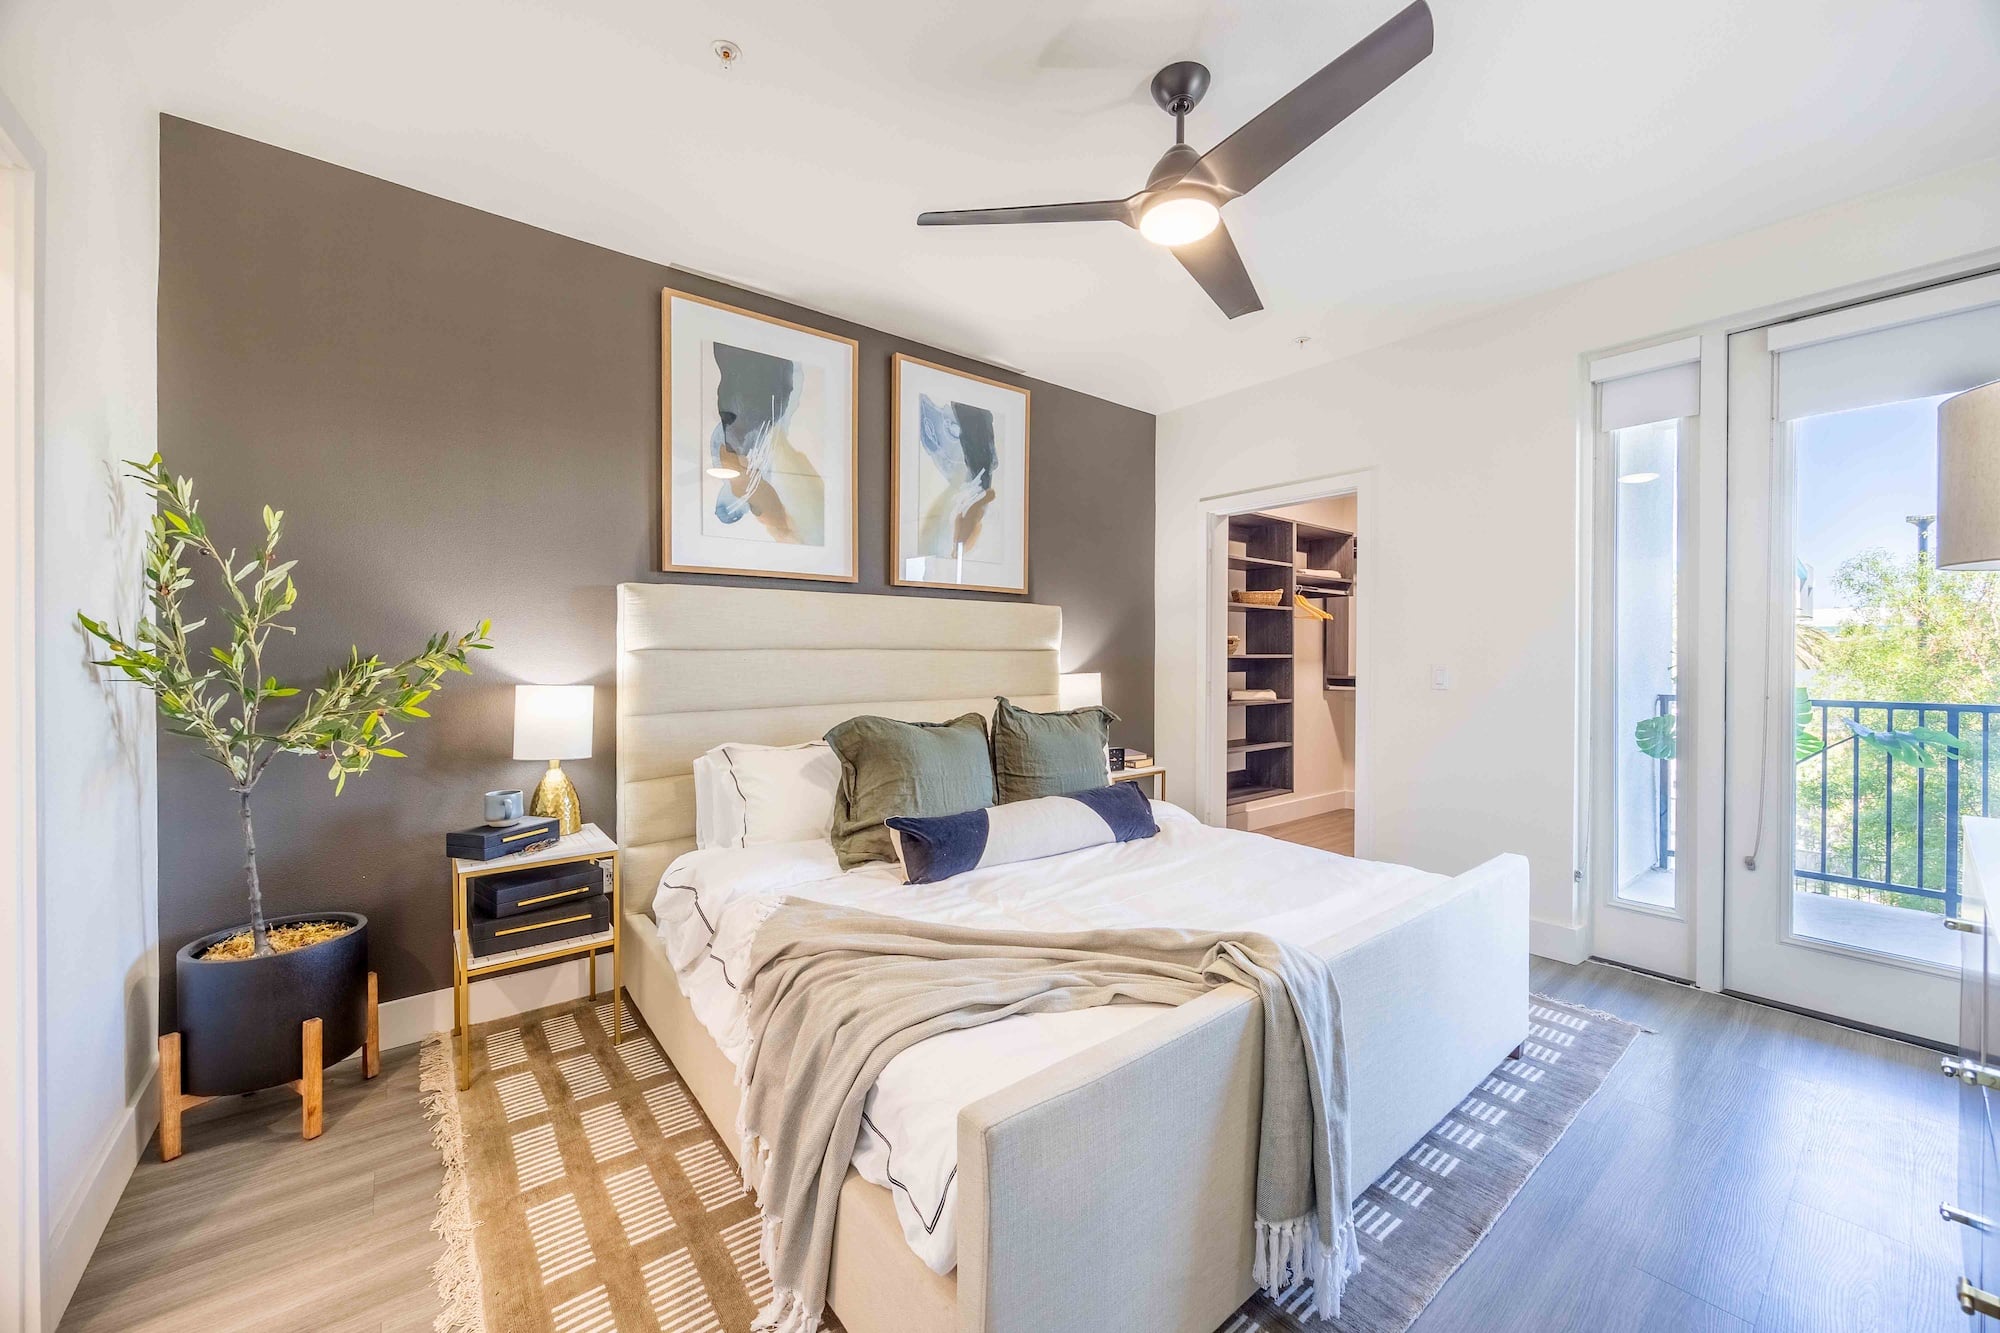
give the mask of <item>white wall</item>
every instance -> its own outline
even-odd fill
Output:
[[[43,982],[41,1099],[45,1322],[57,1318],[151,1127],[149,1098],[156,1019],[153,716],[139,695],[100,684],[73,620],[79,608],[129,624],[140,607],[139,560],[143,515],[118,460],[149,455],[155,447],[155,304],[157,265],[157,120],[118,30],[93,4],[16,0],[0,10],[0,88],[45,155],[38,627]]]
[[[2000,248],[2000,158],[1521,302],[1485,317],[1168,414],[1160,419],[1156,484],[1156,745],[1162,763],[1192,771],[1203,542],[1197,500],[1307,478],[1370,470],[1372,530],[1364,552],[1373,642],[1369,751],[1360,758],[1373,812],[1360,836],[1362,854],[1456,872],[1504,849],[1528,855],[1537,950],[1576,957],[1588,938],[1571,877],[1576,798],[1578,431],[1581,355]],[[1430,689],[1431,664],[1449,668],[1450,690]]]

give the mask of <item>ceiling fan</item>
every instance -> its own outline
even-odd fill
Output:
[[[1259,310],[1263,305],[1220,216],[1220,207],[1248,192],[1429,55],[1433,48],[1433,22],[1425,0],[1417,0],[1271,105],[1203,155],[1185,142],[1184,121],[1209,88],[1210,72],[1196,61],[1175,62],[1158,71],[1151,83],[1152,98],[1175,119],[1176,141],[1157,162],[1144,188],[1124,199],[922,213],[919,226],[1111,221],[1134,227],[1147,239],[1167,247],[1230,319]]]

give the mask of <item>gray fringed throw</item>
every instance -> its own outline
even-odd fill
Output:
[[[1326,960],[1259,935],[1151,929],[1050,933],[978,930],[922,922],[788,899],[765,920],[752,943],[747,986],[752,1046],[738,1071],[745,1183],[758,1194],[764,1217],[763,1254],[775,1291],[754,1327],[772,1333],[816,1333],[821,1327],[838,1195],[850,1165],[866,1097],[893,1056],[934,1034],[984,1025],[1016,1014],[1073,1010],[1120,1002],[1178,1005],[1224,983],[1242,984],[1258,995],[1265,1024],[1253,1279],[1273,1295],[1302,1280],[1313,1283],[1315,1315],[1337,1316],[1342,1289],[1359,1262],[1348,1203],[1347,1086],[1338,992]]]

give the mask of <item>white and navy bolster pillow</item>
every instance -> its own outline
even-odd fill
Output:
[[[1148,801],[1133,783],[1119,783],[1079,792],[1019,801],[947,816],[923,817],[898,816],[887,819],[908,883],[934,883],[974,869],[1048,857],[1095,846],[1148,838],[1159,832]]]

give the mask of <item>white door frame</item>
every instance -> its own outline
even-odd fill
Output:
[[[1718,990],[1722,981],[1722,878],[1717,867],[1722,845],[1726,558],[1727,338],[1713,330],[1582,362],[1580,451],[1579,710],[1578,854],[1589,954]],[[1613,750],[1624,739],[1611,734],[1608,702],[1599,689],[1613,667],[1610,644],[1598,640],[1612,592],[1605,577],[1614,536],[1608,514],[1617,497],[1606,432],[1599,430],[1593,373],[1604,380],[1688,361],[1691,354],[1699,368],[1699,406],[1692,435],[1682,441],[1677,466],[1680,560],[1677,576],[1677,805],[1674,833],[1678,906],[1670,911],[1619,901],[1610,862],[1610,801],[1598,798],[1596,774],[1608,772]]]
[[[1194,676],[1197,702],[1194,773],[1186,789],[1194,793],[1193,813],[1204,822],[1218,826],[1227,822],[1226,765],[1227,703],[1220,685],[1226,678],[1224,642],[1227,631],[1227,518],[1232,515],[1262,511],[1345,494],[1355,495],[1357,536],[1367,534],[1374,550],[1381,544],[1374,507],[1373,468],[1369,468],[1202,498],[1197,502],[1198,548],[1205,553],[1206,578],[1195,648]],[[1371,597],[1355,597],[1356,674],[1354,783],[1355,855],[1370,858],[1374,845],[1372,786],[1372,714],[1374,641],[1369,625]]]
[[[10,756],[0,774],[0,1301],[0,1330],[40,1330],[42,1319],[42,1224],[40,1166],[40,955],[35,658],[35,563],[40,387],[38,367],[42,156],[9,103],[0,95],[0,287],[0,520],[12,527],[0,549],[0,701],[0,753]]]

